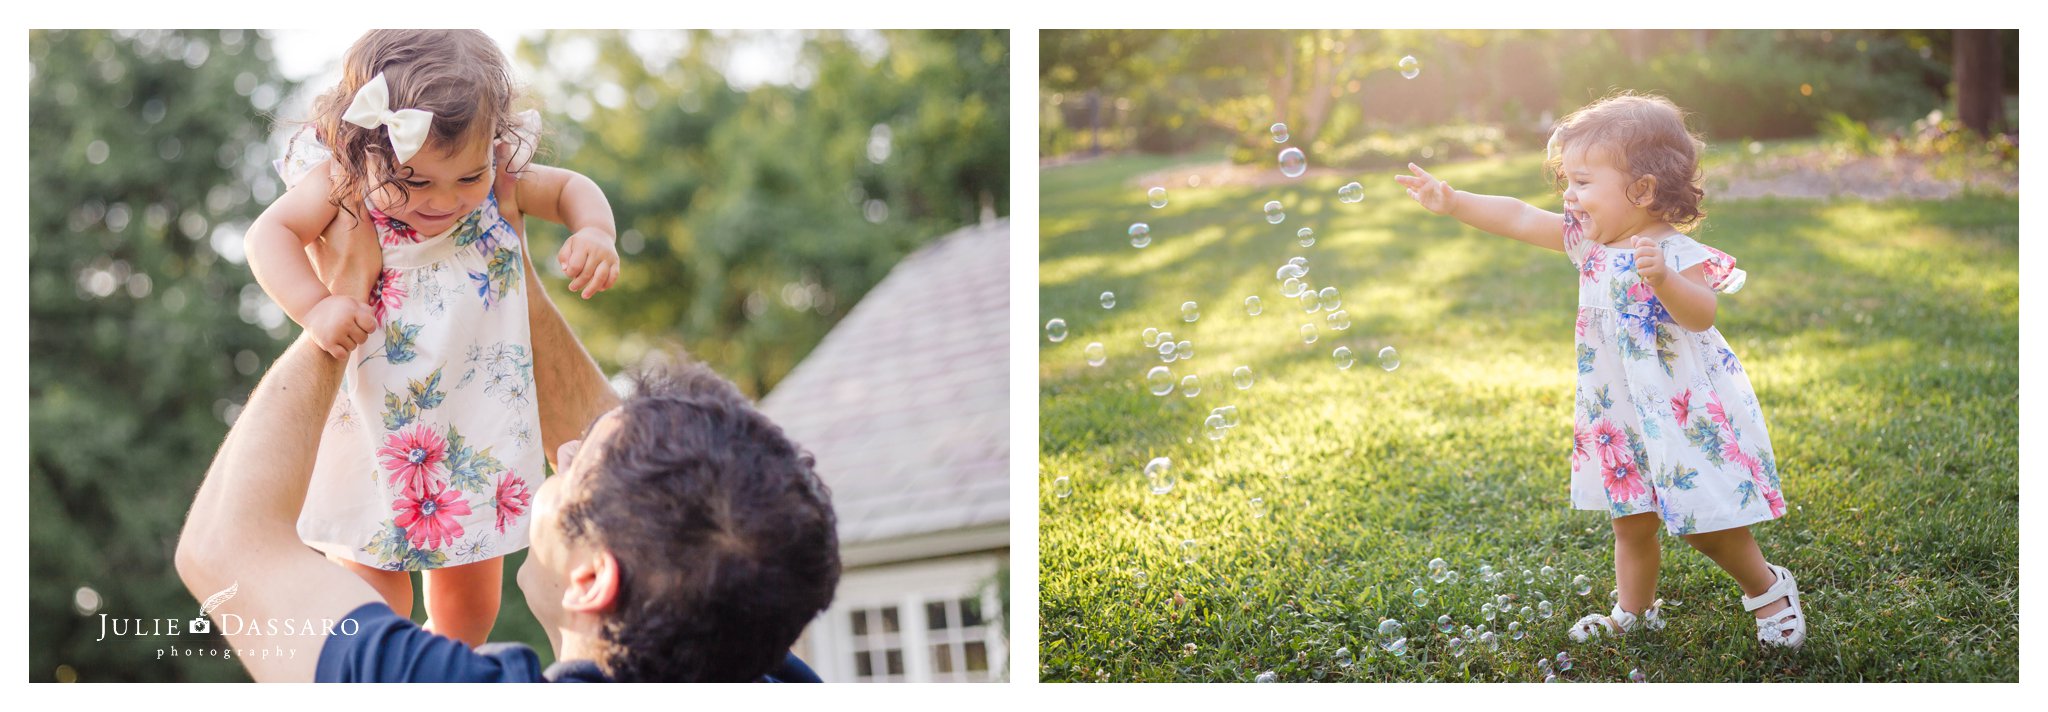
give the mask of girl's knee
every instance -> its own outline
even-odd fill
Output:
[[[1616,538],[1626,538],[1636,540],[1647,538],[1655,538],[1662,523],[1658,516],[1654,512],[1615,518],[1611,520],[1612,525]]]

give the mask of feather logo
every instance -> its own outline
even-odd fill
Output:
[[[200,608],[200,615],[204,616],[209,615],[216,609],[238,593],[239,582],[236,581],[227,588],[208,597],[202,604]]]

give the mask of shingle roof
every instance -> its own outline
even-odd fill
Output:
[[[1009,224],[1007,219],[961,228],[903,259],[759,405],[817,459],[817,471],[832,490],[842,546],[1008,522]]]

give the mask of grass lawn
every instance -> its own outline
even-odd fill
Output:
[[[1270,188],[1169,185],[1170,205],[1152,210],[1136,177],[1189,159],[1132,156],[1050,169],[1042,173],[1040,319],[1064,318],[1071,333],[1055,344],[1041,332],[1040,676],[1047,681],[1249,681],[1270,670],[1282,681],[1540,681],[1536,660],[1568,651],[1576,664],[1563,681],[1621,681],[1638,668],[1652,681],[2016,681],[2018,673],[2018,206],[2015,197],[1967,197],[1939,202],[1710,201],[1701,240],[1734,255],[1750,275],[1745,289],[1721,298],[1718,325],[1742,360],[1763,404],[1791,512],[1754,528],[1767,556],[1798,575],[1812,631],[1800,652],[1761,650],[1732,580],[1676,538],[1666,537],[1660,589],[1670,626],[1659,633],[1573,644],[1565,633],[1575,618],[1611,607],[1612,534],[1603,515],[1568,509],[1568,472],[1576,274],[1562,255],[1472,230],[1414,206],[1387,174],[1311,177]],[[1534,156],[1427,167],[1461,189],[1517,196],[1557,209]],[[1490,623],[1503,645],[1452,656],[1435,618],[1478,626],[1481,606],[1498,594],[1515,595],[1514,609],[1547,597],[1557,615],[1524,621],[1526,639],[1506,640],[1510,614]],[[1354,325],[1338,332],[1282,295],[1273,273],[1293,255],[1307,257],[1314,287],[1337,286]],[[1192,342],[1196,356],[1168,368],[1203,379],[1199,396],[1151,395],[1144,374],[1161,360],[1141,343],[1146,326]],[[1157,456],[1171,457],[1177,486],[1152,495],[1141,469]],[[1396,658],[1374,643],[1383,617],[1401,621],[1410,649]],[[1236,405],[1242,424],[1212,443],[1202,420],[1221,405]],[[1440,556],[1462,575],[1456,586],[1430,582],[1425,562]],[[1123,232],[1135,220],[1151,224],[1153,244],[1134,250]],[[1354,179],[1366,184],[1364,203],[1339,203],[1337,187]],[[1389,344],[1401,354],[1397,371],[1381,371],[1371,356]],[[1286,222],[1269,226],[1260,208],[1269,199],[1286,205]],[[1330,355],[1340,345],[1360,355],[1359,365],[1340,371]],[[1106,346],[1107,363],[1090,368],[1082,350],[1092,341]],[[1238,365],[1251,367],[1256,385],[1239,391],[1229,376]],[[1551,566],[1561,575],[1523,585],[1520,571]],[[1318,234],[1314,247],[1299,248],[1293,234],[1306,225]],[[1479,583],[1482,564],[1509,574],[1500,584]],[[1580,573],[1593,579],[1588,597],[1566,590]],[[1183,301],[1201,305],[1197,323],[1182,321]],[[1299,327],[1313,321],[1320,338],[1305,345]],[[1261,297],[1263,314],[1247,315],[1245,296]],[[1072,496],[1056,497],[1057,477],[1067,477]],[[1183,562],[1183,541],[1197,542],[1193,563]],[[1421,585],[1430,599],[1418,609],[1410,593]]]

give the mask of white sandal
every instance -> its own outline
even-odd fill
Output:
[[[1796,648],[1801,646],[1806,636],[1807,628],[1800,602],[1800,594],[1795,580],[1790,571],[1781,566],[1767,563],[1768,567],[1776,574],[1777,580],[1766,592],[1756,597],[1743,596],[1742,600],[1745,610],[1753,612],[1782,598],[1789,598],[1789,605],[1784,609],[1768,617],[1756,620],[1759,641],[1768,645]]]
[[[1662,599],[1657,599],[1645,612],[1639,615],[1624,611],[1617,603],[1609,615],[1589,614],[1576,621],[1568,634],[1574,642],[1584,642],[1603,633],[1615,636],[1641,628],[1647,630],[1660,630],[1666,626],[1661,614]]]

